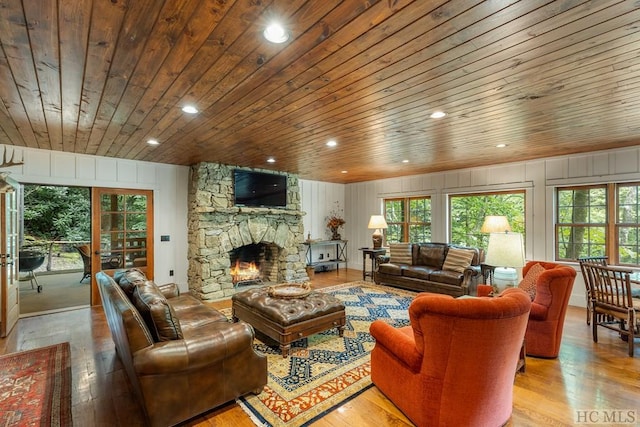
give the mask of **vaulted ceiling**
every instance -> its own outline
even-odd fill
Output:
[[[0,143],[13,145],[183,165],[206,161],[291,172],[307,179],[344,183],[530,159],[640,144],[640,1],[523,0],[519,1],[342,0],[0,0]],[[261,36],[267,24],[277,18],[290,30],[291,38],[283,44],[272,44]],[[199,113],[190,115],[180,111],[185,104],[197,106]],[[436,109],[448,113],[443,119],[429,118]],[[330,138],[338,143],[334,148],[325,145]],[[156,139],[160,145],[149,146],[148,139]]]

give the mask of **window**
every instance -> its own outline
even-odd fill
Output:
[[[489,234],[479,232],[487,215],[503,215],[508,218],[512,231],[524,234],[525,230],[525,190],[494,193],[455,195],[449,197],[449,212],[450,242],[459,245],[487,249]]]
[[[575,260],[582,256],[601,256],[605,254],[607,233],[607,186],[597,186],[595,187],[579,187],[561,188],[557,190],[556,237],[556,260]]]
[[[617,263],[624,264],[640,265],[640,184],[622,184],[617,186],[617,215],[616,232],[618,248],[617,254],[618,256]]]
[[[386,239],[387,243],[400,242],[426,242],[431,241],[431,201],[430,197],[412,197],[408,198],[386,199],[384,201],[385,218],[388,225],[386,232]]]
[[[595,186],[567,187],[557,189],[556,212],[556,260],[574,261],[583,256],[608,256],[611,263],[626,265],[640,265],[640,183],[611,183]]]

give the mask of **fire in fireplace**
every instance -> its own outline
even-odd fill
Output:
[[[240,260],[236,260],[235,266],[232,266],[230,272],[232,277],[232,281],[234,285],[245,282],[261,281],[261,277],[260,270],[255,262],[241,262]]]
[[[278,267],[277,262],[279,249],[277,245],[270,244],[259,243],[242,246],[229,252],[231,266],[230,272],[232,279],[233,286],[253,282],[276,282],[278,279]]]

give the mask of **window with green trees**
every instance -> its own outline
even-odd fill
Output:
[[[640,266],[640,183],[609,183],[600,185],[589,186],[564,187],[556,189],[556,243],[556,260],[574,261],[583,256],[607,256],[612,264]]]
[[[410,197],[404,198],[385,199],[384,203],[385,217],[388,227],[385,233],[387,243],[402,242],[427,242],[431,241],[431,201],[430,197]]]
[[[606,251],[607,227],[607,187],[603,185],[588,187],[570,187],[557,189],[556,238],[556,259],[573,261],[582,256],[603,256]]]
[[[504,192],[454,195],[449,196],[449,211],[450,243],[466,246],[487,249],[489,235],[480,232],[485,216],[496,215],[506,216],[513,232],[525,234],[525,190]]]

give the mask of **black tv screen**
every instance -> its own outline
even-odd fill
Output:
[[[236,169],[234,172],[234,187],[235,205],[253,207],[277,207],[284,208],[287,204],[287,179],[286,175],[275,174]]]

